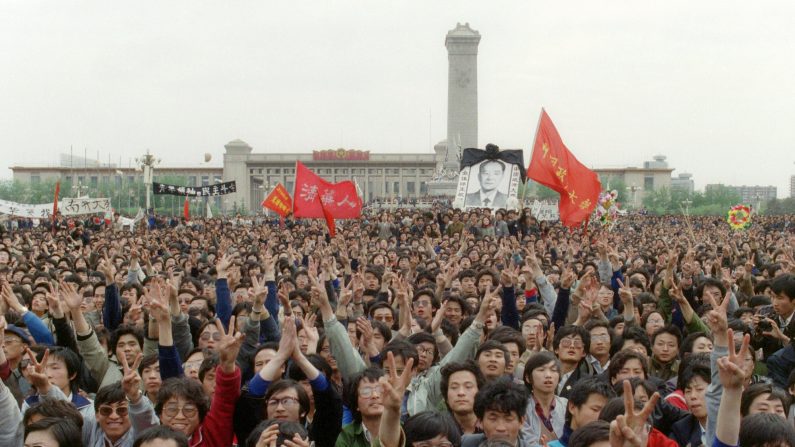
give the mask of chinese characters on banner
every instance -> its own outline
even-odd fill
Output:
[[[564,144],[554,125],[546,112],[542,109],[541,116],[530,165],[527,172],[528,177],[560,193],[559,210],[561,222],[569,227],[578,225],[591,215],[596,205],[601,188],[601,184],[596,174],[580,163]]]
[[[58,209],[63,216],[72,216],[99,213],[105,213],[111,210],[110,198],[63,198],[59,200]],[[41,204],[23,204],[2,200],[0,200],[0,214],[6,214],[15,217],[25,218],[44,219],[51,218],[55,203]]]
[[[351,219],[361,217],[362,202],[357,193],[355,184],[351,181],[344,181],[336,183],[328,182],[317,175],[300,162],[296,162],[296,178],[294,194],[294,214],[296,218],[304,217],[311,218],[322,218],[327,217],[324,210],[336,219]]]
[[[292,211],[292,200],[289,194],[283,185],[280,182],[269,195],[260,205],[275,212],[284,218]]]
[[[171,185],[153,182],[153,193],[156,195],[168,195],[185,196],[202,197],[219,196],[236,192],[236,181],[232,181],[206,186],[185,186]]]

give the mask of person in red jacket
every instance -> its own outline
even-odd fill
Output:
[[[214,397],[211,404],[199,383],[186,377],[172,378],[165,381],[160,390],[156,411],[163,425],[185,434],[190,440],[189,447],[211,447],[232,445],[234,435],[232,422],[235,406],[240,395],[241,373],[235,362],[245,336],[236,331],[233,316],[228,332],[221,331],[221,340],[217,343],[220,363],[216,371],[216,385]]]

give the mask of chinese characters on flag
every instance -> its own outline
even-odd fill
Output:
[[[296,177],[294,194],[293,213],[296,218],[304,217],[309,218],[325,218],[329,228],[329,233],[333,237],[335,233],[334,219],[352,219],[361,217],[362,202],[357,193],[355,184],[351,181],[344,181],[336,183],[328,182],[317,175],[300,162],[296,162]]]
[[[278,214],[283,218],[287,216],[291,212],[292,206],[292,199],[284,186],[280,182],[260,205],[271,210]]]
[[[554,125],[546,112],[542,109],[541,115],[530,165],[527,171],[527,177],[556,191],[560,194],[559,211],[561,222],[569,227],[578,225],[591,215],[596,206],[601,188],[601,184],[596,174],[580,163],[564,144]]]

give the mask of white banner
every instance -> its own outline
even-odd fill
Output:
[[[531,212],[533,216],[537,218],[538,221],[555,221],[559,220],[559,211],[557,203],[551,203],[541,202],[536,200],[532,203],[531,208]]]
[[[58,210],[65,216],[72,216],[99,213],[104,213],[111,210],[110,198],[64,198],[59,201]],[[0,214],[5,214],[13,217],[43,219],[50,218],[53,210],[54,203],[42,204],[22,204],[10,201],[0,200]]]

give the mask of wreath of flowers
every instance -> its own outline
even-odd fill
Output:
[[[604,192],[600,194],[595,212],[596,221],[602,225],[611,228],[615,225],[617,218],[620,213],[620,211],[617,200],[618,196],[617,191],[614,190],[609,192]]]
[[[751,221],[751,210],[748,206],[744,205],[736,205],[731,208],[728,213],[727,221],[733,230],[739,230],[744,229],[750,225]]]

